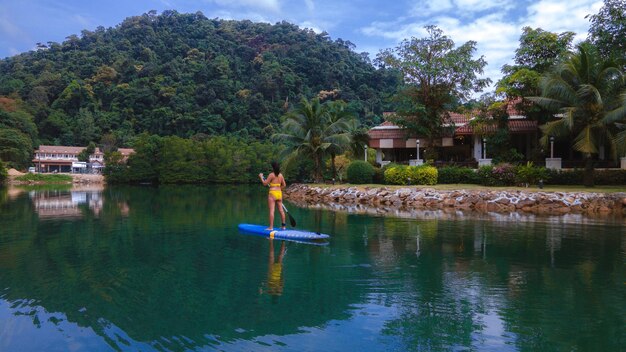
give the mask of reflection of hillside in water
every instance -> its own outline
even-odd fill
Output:
[[[272,248],[268,240],[236,234],[238,222],[266,222],[265,190],[252,187],[178,187],[110,187],[101,193],[102,209],[97,217],[87,210],[83,217],[69,221],[38,221],[34,201],[26,193],[10,202],[0,203],[0,280],[5,288],[0,294],[0,319],[7,326],[21,326],[23,331],[14,333],[30,341],[41,331],[42,348],[29,341],[27,350],[69,350],[70,342],[91,331],[89,342],[76,350],[103,350],[109,348],[124,350],[250,350],[267,343],[268,349],[307,350],[306,346],[329,350],[387,350],[375,341],[390,341],[389,350],[480,350],[499,343],[493,350],[575,350],[594,345],[594,350],[620,350],[624,324],[623,285],[626,238],[619,224],[607,225],[520,221],[496,221],[487,214],[484,220],[453,214],[458,221],[449,221],[445,212],[424,212],[418,221],[391,216],[382,217],[288,206],[302,228],[333,234],[329,246],[323,248],[287,243],[284,252],[277,241]],[[272,274],[277,274],[280,296],[265,294]],[[280,262],[279,255],[284,255],[279,272],[267,265]],[[89,209],[89,201],[76,196],[82,208]],[[366,348],[353,348],[360,338]],[[299,342],[306,338],[317,344],[305,345]],[[71,199],[71,193],[65,192],[59,200]],[[62,341],[53,346],[50,336]]]
[[[32,318],[32,325],[50,334],[63,328],[66,332],[77,327],[87,327],[116,349],[132,346],[138,349],[184,350],[254,339],[260,336],[295,334],[303,327],[321,326],[331,319],[347,319],[351,303],[362,301],[364,287],[355,286],[349,281],[336,282],[334,270],[324,261],[322,248],[290,244],[282,275],[287,285],[279,298],[259,293],[259,288],[268,275],[268,241],[263,238],[248,238],[238,234],[235,229],[242,218],[266,219],[266,204],[257,201],[257,189],[240,187],[172,187],[150,188],[138,187],[112,188],[100,192],[44,191],[16,198],[13,202],[0,206],[0,225],[15,224],[13,231],[0,233],[0,280],[7,288],[0,297],[0,306],[11,307],[10,311],[0,309],[0,320],[7,314]],[[58,211],[54,216],[75,208],[84,210],[83,215],[70,221],[36,222],[37,214],[48,209]],[[350,257],[338,257],[334,261],[349,261]],[[308,274],[312,269],[316,274],[312,279]],[[355,275],[354,269],[343,275]],[[97,216],[92,206],[100,210]]]

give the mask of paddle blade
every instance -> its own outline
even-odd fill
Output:
[[[293,217],[289,212],[284,204],[282,204],[282,207],[288,216],[290,221],[290,223],[292,227],[296,227],[296,221]]]
[[[292,227],[296,227],[296,221],[291,214],[287,213],[288,217],[289,217],[290,223]]]

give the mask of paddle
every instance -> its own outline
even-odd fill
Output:
[[[281,203],[282,205],[282,207],[288,216],[289,217],[290,223],[292,227],[296,227],[296,221],[293,217],[289,212],[283,203]]]

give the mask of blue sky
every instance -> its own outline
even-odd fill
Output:
[[[491,1],[471,0],[428,0],[424,1],[392,0],[383,1],[377,0],[181,0],[68,0],[64,1],[42,0],[0,0],[0,59],[33,49],[36,42],[61,41],[71,34],[79,34],[82,29],[92,30],[101,25],[108,28],[119,24],[124,18],[144,13],[150,10],[164,11],[170,8],[182,13],[202,11],[208,18],[241,19],[273,23],[283,20],[318,31],[327,31],[333,39],[340,38],[354,42],[357,52],[367,51],[372,59],[380,49],[394,47],[404,38],[424,36],[424,25],[436,24],[459,45],[469,40],[477,41],[477,56],[484,55],[488,63],[484,75],[495,81],[501,77],[500,70],[503,64],[511,63],[523,26],[539,27],[554,32],[572,31],[577,33],[576,42],[585,38],[590,24],[585,15],[598,13],[603,1],[585,0],[495,0]]]

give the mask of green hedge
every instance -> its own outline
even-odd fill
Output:
[[[474,169],[466,167],[452,166],[448,166],[438,169],[438,184],[481,184],[477,173]]]
[[[584,170],[580,169],[568,170],[555,170],[551,169],[547,171],[547,178],[546,183],[553,185],[583,185],[583,178]],[[617,185],[626,185],[626,170],[594,170],[594,185],[606,185],[610,186]]]
[[[493,166],[484,166],[476,170],[466,167],[448,166],[438,169],[437,177],[434,183],[422,182],[417,174],[413,174],[410,170],[423,167],[411,167],[404,165],[390,164],[378,170],[383,173],[383,180],[378,180],[375,176],[374,183],[405,185],[409,182],[406,178],[411,177],[411,184],[477,184],[489,186],[496,186],[535,185],[542,179],[545,184],[558,185],[583,185],[583,170],[579,169],[571,170],[552,170],[535,166],[531,162],[525,165],[517,166],[505,163]],[[626,170],[594,170],[594,184],[599,185],[626,185]]]
[[[558,185],[583,185],[583,171],[578,169],[564,171],[560,170],[549,169],[547,173],[547,184]]]
[[[374,168],[373,180],[371,181],[375,184],[384,184],[385,180],[384,179],[384,172],[382,168],[376,168],[378,167]]]
[[[349,183],[356,184],[363,184],[372,183],[373,178],[375,170],[373,166],[367,162],[361,160],[357,160],[350,163],[347,169],[347,178]]]
[[[410,184],[415,185],[433,185],[437,184],[438,170],[434,167],[425,165],[421,166],[407,166],[402,165],[398,166],[395,166],[388,168],[384,172],[385,183],[389,184],[404,185]]]

